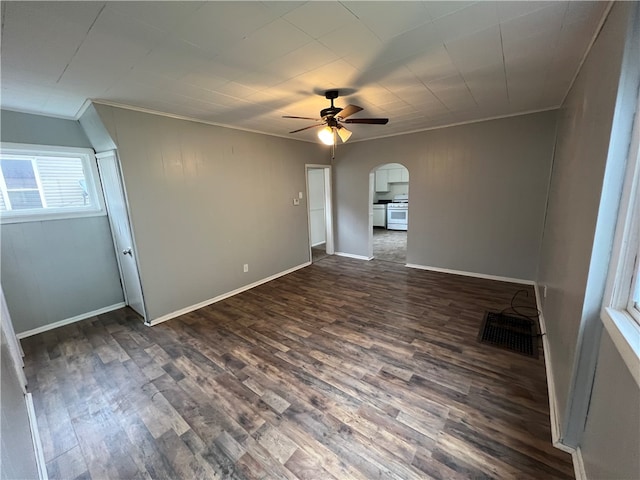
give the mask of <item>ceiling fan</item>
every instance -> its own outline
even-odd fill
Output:
[[[320,118],[289,116],[282,116],[286,118],[312,120],[320,122],[288,133],[295,133],[316,127],[325,126],[318,132],[318,136],[323,143],[327,145],[335,145],[335,140],[336,132],[344,144],[350,137],[353,133],[346,129],[343,124],[376,124],[383,125],[388,123],[389,118],[365,118],[348,119],[346,118],[364,109],[358,106],[349,104],[344,108],[334,106],[334,99],[338,98],[339,94],[339,90],[329,90],[324,93],[325,98],[331,101],[331,106],[320,111]]]

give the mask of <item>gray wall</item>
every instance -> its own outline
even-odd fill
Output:
[[[107,216],[6,224],[1,226],[0,275],[16,333],[23,332],[123,302],[123,297]],[[92,148],[78,122],[6,111],[2,111],[1,141],[7,142]]]
[[[560,111],[557,140],[539,270],[538,284],[549,286],[543,308],[548,334],[551,362],[560,418],[564,436],[571,424],[579,423],[579,419],[569,423],[569,413],[588,397],[588,389],[574,389],[579,382],[578,359],[580,353],[586,354],[589,342],[597,342],[601,328],[598,317],[615,223],[617,204],[621,181],[612,178],[609,186],[612,190],[603,196],[603,186],[610,147],[611,133],[630,9],[634,5],[620,2],[616,4],[588,56]],[[582,375],[588,378],[590,368],[592,379],[593,366],[587,366],[586,358],[580,365],[587,368]]]
[[[607,332],[605,331],[602,337],[591,402],[583,439],[581,443],[581,450],[588,479],[625,479],[634,480],[640,477],[640,457],[638,449],[640,445],[640,391],[634,379],[630,373]]]
[[[407,258],[407,263],[530,280],[535,279],[554,140],[556,112],[544,112],[339,146],[336,153],[335,183],[337,236],[336,251],[366,256],[368,237],[368,191],[369,171],[390,161],[399,162],[408,168],[410,197]]]
[[[2,141],[18,143],[91,148],[86,136],[76,121],[9,111],[1,109],[0,114]]]
[[[309,261],[309,243],[306,198],[294,207],[292,199],[305,190],[305,163],[326,163],[329,158],[327,150],[317,145],[111,107],[96,105],[96,109],[118,148],[138,255],[143,290],[150,320],[216,297]],[[243,264],[249,264],[249,273],[243,273]]]

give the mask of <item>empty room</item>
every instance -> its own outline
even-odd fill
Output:
[[[6,1],[1,3],[0,137],[1,479],[247,479],[332,480],[488,479],[640,479],[640,447],[640,7],[638,2],[526,1]]]

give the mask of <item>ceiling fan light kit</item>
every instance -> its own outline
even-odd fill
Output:
[[[321,141],[326,145],[333,145],[335,141],[335,138],[334,131],[331,127],[327,126],[325,127],[324,127],[318,131],[318,136]]]
[[[351,136],[352,132],[345,128],[341,123],[364,124],[372,124],[383,125],[388,123],[388,118],[372,118],[346,119],[350,116],[363,110],[363,108],[358,106],[349,104],[344,108],[334,106],[334,101],[339,95],[339,90],[329,90],[325,92],[325,98],[331,101],[331,106],[320,111],[320,119],[309,117],[287,116],[283,116],[283,118],[311,120],[322,122],[289,132],[290,133],[295,133],[312,128],[319,127],[323,127],[318,132],[318,137],[325,145],[335,145],[337,133],[343,143],[347,141]]]
[[[341,139],[344,144],[351,136],[352,132],[343,127],[337,129],[337,133],[338,135]]]

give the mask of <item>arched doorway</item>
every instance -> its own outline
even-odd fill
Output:
[[[399,163],[387,163],[374,168],[371,173],[372,179],[370,183],[371,189],[369,195],[372,200],[371,210],[372,214],[372,227],[369,238],[369,250],[374,259],[406,264],[408,217],[409,171],[405,166]]]

